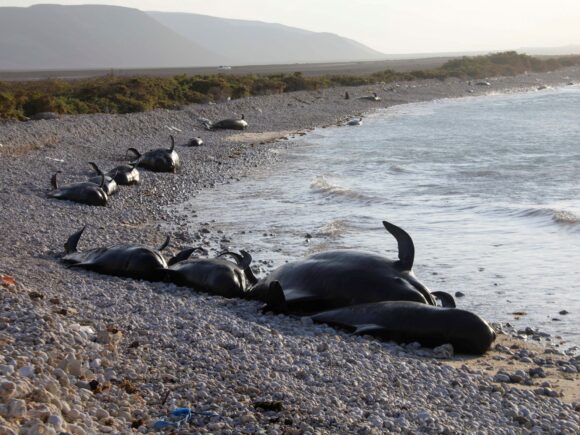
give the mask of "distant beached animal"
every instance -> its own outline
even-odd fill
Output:
[[[105,175],[109,177],[113,178],[117,185],[129,185],[138,184],[140,181],[140,173],[136,168],[136,164],[122,165],[116,167],[106,173],[103,173],[94,162],[88,162],[93,168],[98,175]]]
[[[171,141],[171,146],[169,149],[161,148],[148,151],[142,154],[135,148],[128,148],[127,152],[131,151],[133,153],[138,157],[133,163],[137,166],[145,168],[155,172],[176,172],[180,166],[180,160],[179,156],[175,150],[175,140],[172,134],[170,135]]]
[[[203,141],[200,137],[196,137],[191,139],[190,139],[188,143],[188,146],[199,146],[203,145],[204,142]]]
[[[164,279],[167,266],[166,260],[162,256],[161,251],[168,246],[170,240],[169,236],[160,248],[156,250],[141,246],[133,245],[116,245],[109,247],[103,247],[81,252],[77,252],[77,246],[81,236],[85,230],[86,226],[70,236],[65,244],[65,256],[61,259],[71,267],[82,268],[103,274],[123,277],[127,277],[152,281],[160,281]]]
[[[348,100],[349,98],[350,100],[350,96],[348,91],[346,91],[345,94],[344,99]]]
[[[384,220],[384,228],[397,239],[400,260],[394,261],[380,255],[352,250],[340,250],[323,252],[299,261],[288,263],[276,269],[246,292],[249,298],[265,301],[271,311],[298,314],[309,314],[352,305],[383,301],[411,301],[435,306],[438,298],[443,306],[455,307],[455,302],[451,295],[444,292],[430,292],[428,288],[417,280],[412,271],[414,259],[414,245],[410,236],[402,229]],[[273,296],[269,291],[270,285],[274,281],[278,282],[283,290],[283,298]]]
[[[479,81],[475,83],[475,85],[480,86],[491,86],[491,83],[487,81]]]
[[[110,196],[118,192],[118,186],[116,182],[112,176],[103,173],[93,161],[88,163],[94,168],[98,175],[89,178],[89,181],[96,184],[100,184],[103,176],[105,179],[103,189],[108,196]]]
[[[250,269],[252,258],[249,253],[243,251],[239,254],[227,251],[221,254],[216,258],[188,258],[192,253],[203,248],[189,248],[182,251],[168,262],[169,266],[166,273],[170,281],[177,285],[191,288],[200,291],[229,298],[237,297],[242,298],[251,285],[257,282]],[[237,262],[232,262],[221,257],[229,254],[235,258]]]
[[[481,355],[487,351],[497,336],[494,331],[484,319],[469,311],[453,308],[436,307],[415,302],[403,301],[392,301],[350,306],[315,314],[311,317],[313,321],[343,328],[360,335],[371,335],[387,341],[391,340],[401,343],[418,342],[425,347],[435,347],[448,343],[452,344],[455,352]]]
[[[373,101],[381,101],[381,100],[380,96],[379,98],[376,92],[374,92],[373,95],[366,96],[360,97],[358,98],[361,99]]]
[[[348,124],[346,125],[353,126],[358,126],[362,125],[362,117],[358,119],[352,119],[346,123]]]
[[[245,120],[244,114],[243,113],[239,119],[226,119],[218,121],[214,123],[207,119],[203,118],[199,119],[205,127],[205,128],[209,130],[222,129],[243,130],[247,128],[249,124]]]
[[[59,187],[57,177],[60,172],[59,170],[51,177],[51,185],[54,190],[48,193],[48,196],[54,198],[62,200],[67,200],[90,205],[102,206],[106,206],[108,200],[108,196],[104,189],[106,184],[104,174],[100,178],[100,185],[93,182],[85,182],[75,183]]]

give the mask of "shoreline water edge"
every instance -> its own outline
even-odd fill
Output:
[[[489,86],[455,79],[329,89],[241,99],[212,105],[192,105],[178,111],[161,110],[127,115],[87,115],[29,122],[0,122],[0,229],[3,241],[0,245],[0,350],[0,433],[146,433],[154,430],[156,422],[178,407],[192,408],[188,423],[171,429],[184,433],[383,433],[387,432],[578,433],[580,426],[580,359],[573,349],[564,350],[538,330],[515,331],[507,325],[496,325],[502,332],[491,351],[482,357],[454,356],[443,349],[437,352],[412,344],[403,346],[352,335],[302,319],[261,313],[259,303],[213,297],[169,284],[123,279],[66,268],[59,260],[67,237],[87,224],[81,245],[86,248],[124,243],[158,247],[169,233],[172,238],[166,257],[188,246],[202,246],[212,253],[227,249],[252,251],[252,246],[241,246],[217,228],[219,216],[191,231],[191,223],[202,204],[195,204],[178,215],[172,211],[202,190],[245,177],[263,165],[283,166],[275,146],[292,146],[292,136],[303,135],[314,128],[336,125],[374,110],[399,104],[506,92],[516,92],[580,82],[580,68],[574,67],[547,73],[489,79]],[[62,182],[84,181],[92,171],[86,162],[93,161],[106,170],[126,162],[126,148],[145,150],[170,146],[169,134],[174,134],[183,168],[175,174],[144,172],[139,186],[125,186],[102,208],[46,198],[52,174],[60,170]],[[206,131],[198,119],[218,120],[243,115],[251,126],[244,132]],[[196,135],[204,139],[201,147],[185,146]],[[382,98],[379,102],[356,98],[375,92]],[[263,269],[274,266],[264,259]]]

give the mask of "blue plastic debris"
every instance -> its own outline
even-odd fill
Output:
[[[219,417],[219,414],[212,411],[206,411],[198,412],[194,411],[190,408],[175,408],[167,417],[163,417],[156,421],[153,426],[153,430],[160,431],[167,429],[172,429],[179,428],[183,425],[188,423],[193,417],[193,415],[200,415],[206,417]]]

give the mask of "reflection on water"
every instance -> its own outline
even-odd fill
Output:
[[[250,250],[257,259],[274,259],[275,265],[326,249],[349,248],[372,251],[396,258],[396,243],[382,228],[384,218],[408,230],[416,244],[415,272],[432,290],[461,291],[467,295],[457,303],[495,321],[514,321],[513,312],[522,311],[529,313],[514,323],[523,326],[537,326],[580,345],[580,182],[580,88],[568,88],[521,95],[499,96],[433,102],[391,108],[367,118],[361,127],[319,129],[285,150],[287,157],[275,170],[260,172],[253,178],[204,192],[192,200],[202,222],[217,218],[223,229],[235,235],[236,245]],[[559,315],[564,308],[571,314]]]

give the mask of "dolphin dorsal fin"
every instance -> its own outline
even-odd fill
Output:
[[[386,230],[397,240],[399,253],[398,254],[399,260],[397,263],[401,270],[406,270],[410,271],[412,268],[414,260],[414,244],[409,234],[402,229],[386,221],[382,221]]]
[[[135,148],[131,147],[132,148],[128,148],[126,154],[130,151],[135,154],[137,158],[139,158],[141,157],[141,153]]]
[[[58,171],[54,173],[54,174],[51,178],[51,185],[54,190],[58,189],[58,184],[57,175],[61,172],[59,171]]]
[[[92,162],[88,162],[88,163],[94,170],[98,175],[102,175],[103,173],[100,169],[96,164],[97,163]]]
[[[169,246],[169,244],[171,239],[170,235],[169,237],[168,235],[165,241],[158,249],[158,251],[162,251]]]
[[[86,224],[82,229],[76,232],[70,236],[67,240],[64,245],[65,249],[65,251],[68,255],[70,253],[77,252],[77,247],[79,240],[86,228]]]
[[[170,146],[169,151],[173,151],[175,147],[175,140],[173,135],[170,135],[171,143],[171,148]]]

